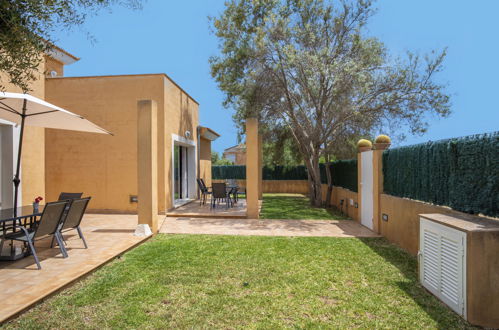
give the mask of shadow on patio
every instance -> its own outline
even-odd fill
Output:
[[[199,199],[172,210],[166,213],[166,217],[182,217],[205,218],[221,218],[244,219],[246,218],[246,214],[247,208],[245,199],[239,199],[237,203],[233,207],[227,208],[224,203],[217,204],[216,207],[212,208],[210,207],[209,198],[205,205],[200,205]]]
[[[0,261],[0,299],[3,303],[0,309],[0,323],[18,314],[37,302],[69,284],[147,239],[148,238],[132,236],[137,223],[137,215],[109,215],[87,214],[84,218],[81,226],[89,248],[85,249],[76,232],[70,231],[63,235],[67,242],[68,258],[63,258],[58,247],[50,248],[51,238],[37,241],[35,246],[43,269],[38,270],[33,257],[29,256],[17,261],[10,262]]]

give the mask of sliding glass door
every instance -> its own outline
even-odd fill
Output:
[[[179,145],[175,145],[174,148],[174,200],[180,200],[188,198],[189,194],[188,177],[188,165],[187,148]]]

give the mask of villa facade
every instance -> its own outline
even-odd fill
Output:
[[[44,60],[39,79],[33,83],[32,95],[83,116],[98,125],[112,132],[114,136],[30,127],[26,129],[22,155],[21,196],[22,205],[30,204],[35,197],[42,196],[49,201],[56,200],[61,191],[81,192],[93,198],[89,210],[116,213],[135,213],[137,209],[138,182],[137,173],[137,101],[146,99],[157,101],[157,123],[158,212],[164,212],[186,201],[197,197],[196,177],[200,177],[211,183],[211,144],[219,135],[210,129],[199,125],[199,103],[165,74],[124,75],[80,77],[64,77],[64,66],[76,62],[78,58],[62,50],[58,49]],[[2,134],[2,208],[11,205],[13,167],[18,133],[16,127],[6,122],[1,122]],[[7,86],[7,92],[21,92],[11,86]],[[11,155],[5,150],[12,150]]]

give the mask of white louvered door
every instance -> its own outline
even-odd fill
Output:
[[[466,280],[465,276],[466,266],[466,233],[423,218],[420,219],[420,250],[419,254],[420,266],[420,280],[424,287],[438,297],[451,308],[459,314],[466,317]]]

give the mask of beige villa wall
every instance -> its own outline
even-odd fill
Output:
[[[26,126],[24,133],[21,167],[21,177],[22,205],[28,205],[38,196],[46,197],[45,184],[45,155],[44,151],[45,143],[45,137],[44,128]],[[39,78],[31,83],[30,88],[33,90],[28,93],[34,96],[43,99],[45,98],[45,81],[43,73],[45,70],[45,61],[41,62],[39,70],[35,75]],[[22,93],[19,88],[7,83],[6,74],[0,73],[3,86],[5,86],[5,91],[9,92]],[[18,155],[16,150],[15,156]]]
[[[47,78],[47,100],[84,116],[98,125],[112,132],[115,136],[55,130],[47,130],[46,168],[48,169],[46,178],[47,194],[52,200],[62,191],[77,191],[93,197],[89,207],[91,211],[120,212],[133,213],[137,212],[137,203],[130,203],[130,195],[137,195],[137,101],[144,99],[156,100],[158,107],[158,212],[164,212],[172,207],[171,189],[172,133],[183,137],[187,129],[191,132],[191,138],[196,143],[196,128],[198,124],[198,104],[183,91],[164,74],[134,75],[91,77]]]
[[[162,111],[162,91],[161,78],[157,76],[118,76],[114,77],[95,77],[53,78],[47,79],[46,88],[47,101],[51,102],[83,116],[100,126],[112,132],[115,136],[77,132],[46,129],[46,186],[48,199],[56,199],[60,191],[80,192],[93,197],[89,209],[128,212],[136,212],[137,203],[130,203],[130,195],[137,195],[137,99],[152,99],[158,101],[158,113]]]
[[[211,141],[208,140],[201,137],[200,142],[199,162],[200,170],[199,177],[202,178],[207,186],[211,186],[212,181],[211,166],[212,165],[211,158]]]
[[[161,184],[158,191],[158,196],[165,196],[160,206],[160,210],[168,210],[173,208],[172,197],[172,146],[173,141],[172,134],[185,138],[185,131],[191,132],[189,139],[193,141],[197,144],[197,128],[199,121],[199,104],[169,78],[163,75],[164,105],[164,117],[161,117],[158,111],[158,121],[163,121],[165,128],[163,132],[158,129],[158,138],[163,142],[158,144],[159,156],[159,168],[163,167],[164,171],[159,170],[158,181]],[[164,156],[161,154],[163,149],[165,152]],[[165,146],[162,149],[161,143]]]
[[[61,62],[46,55],[45,60],[45,72],[44,72],[47,77],[51,77],[51,72],[54,71],[56,72],[58,77],[60,77],[64,76],[64,64]]]

